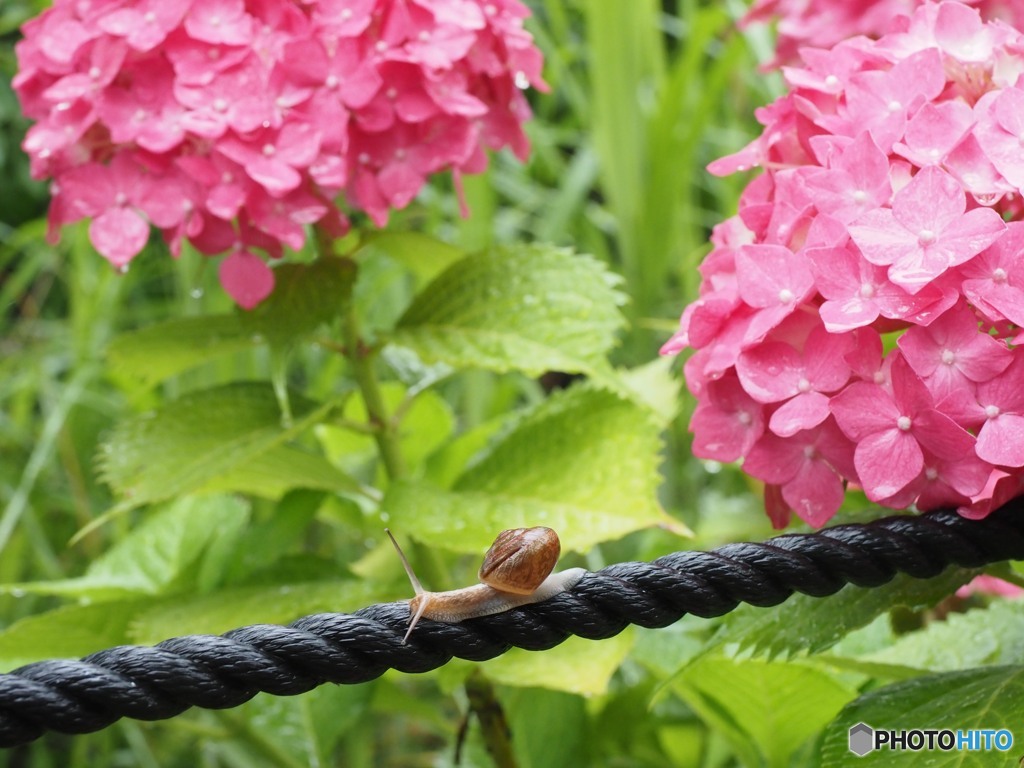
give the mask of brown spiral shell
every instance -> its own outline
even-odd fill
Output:
[[[486,554],[478,575],[481,581],[497,590],[522,595],[531,594],[551,573],[560,555],[560,541],[555,531],[546,527],[507,529],[500,533]]]

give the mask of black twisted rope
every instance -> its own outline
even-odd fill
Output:
[[[300,694],[326,682],[352,684],[373,680],[390,668],[409,673],[432,671],[455,657],[477,661],[494,658],[514,646],[534,650],[550,649],[572,634],[596,640],[614,636],[630,624],[663,628],[689,613],[706,618],[725,614],[742,602],[760,606],[778,605],[795,591],[814,596],[830,595],[848,583],[866,587],[882,586],[900,572],[919,578],[935,577],[948,566],[976,567],[1008,559],[1024,559],[1024,499],[1015,500],[980,521],[969,521],[946,509],[920,516],[895,516],[860,525],[840,525],[812,534],[786,534],[762,543],[729,544],[711,552],[681,551],[651,562],[620,563],[586,575],[571,592],[502,614],[451,624],[423,620],[405,645],[402,641],[409,617],[406,603],[375,604],[351,614],[321,614],[304,617],[287,626],[257,625],[237,629],[220,636],[184,636],[149,646],[120,646],[81,659],[37,662],[0,676],[0,747],[29,743],[48,730],[74,734],[100,730],[123,717],[151,720],[170,718],[193,706],[230,709],[262,691],[280,695]]]

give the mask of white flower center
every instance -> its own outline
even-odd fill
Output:
[[[797,384],[797,388],[800,393],[807,393],[811,391],[811,383],[805,378],[801,377]]]
[[[994,405],[989,405],[984,408],[985,415],[987,419],[992,419],[997,418],[1000,414],[1000,410],[998,406]]]
[[[956,360],[956,356],[953,350],[947,348],[942,350],[941,355],[941,362],[948,366],[954,364]]]
[[[926,246],[936,242],[936,236],[935,232],[929,229],[922,229],[918,234],[918,241],[921,246]]]
[[[873,285],[868,283],[863,283],[860,287],[858,293],[860,297],[865,299],[869,299],[873,297],[875,293],[875,289]]]
[[[789,288],[784,288],[779,291],[778,295],[778,299],[780,303],[784,304],[788,304],[792,302],[795,298],[793,293]]]
[[[909,416],[900,416],[897,420],[896,424],[898,429],[905,432],[910,430],[912,426],[912,422]]]
[[[994,270],[991,277],[994,282],[999,283],[1006,283],[1008,278],[1007,272],[1001,267]]]
[[[852,196],[853,201],[859,205],[864,203],[867,199],[867,194],[863,189],[858,189],[853,191]]]

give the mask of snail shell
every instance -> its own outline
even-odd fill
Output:
[[[560,554],[560,542],[556,532],[547,526],[504,530],[500,533],[486,554],[478,575],[482,582],[500,591],[521,595],[532,594],[552,572]]]
[[[422,617],[446,623],[457,623],[470,618],[503,612],[522,605],[543,601],[574,587],[586,572],[582,567],[551,573],[561,551],[557,533],[548,527],[506,529],[499,535],[486,554],[479,576],[483,583],[460,589],[434,593],[424,590],[390,531],[385,529],[392,541],[414,588],[415,596],[409,601],[410,623],[403,644]]]

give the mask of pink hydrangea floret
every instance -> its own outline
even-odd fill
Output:
[[[829,48],[844,40],[860,35],[876,38],[888,32],[894,19],[910,14],[927,0],[756,0],[741,20],[743,26],[770,23],[774,24],[776,33],[775,57],[768,67],[776,67],[792,64],[800,65],[802,48]],[[1024,0],[963,0],[965,4],[978,9],[985,19],[997,19],[1018,26],[1024,18]],[[955,30],[945,30],[947,44],[954,40]],[[965,35],[961,41],[970,39]]]
[[[225,288],[241,306],[253,307],[273,289],[273,274],[257,251],[277,258],[285,248],[301,249],[311,223],[339,235],[349,224],[334,202],[339,196],[383,226],[390,210],[407,206],[430,175],[447,169],[456,174],[482,172],[487,162],[486,149],[511,148],[522,160],[529,147],[521,125],[531,114],[522,90],[531,85],[544,90],[541,55],[522,24],[529,11],[517,0],[55,0],[51,8],[24,25],[14,86],[27,116],[36,121],[24,142],[35,178],[52,178],[51,237],[66,223],[89,217],[91,242],[113,265],[124,268],[147,242],[151,226],[159,228],[176,255],[185,239],[206,254],[228,253],[219,271]]]
[[[977,9],[958,3],[922,4],[875,41],[861,36],[827,49],[805,49],[805,66],[785,69],[790,92],[757,113],[765,129],[748,147],[709,166],[715,174],[762,168],[741,196],[738,214],[714,229],[711,252],[703,264],[699,298],[684,310],[679,331],[662,349],[668,355],[692,348],[684,373],[698,404],[691,423],[695,455],[712,461],[742,461],[745,472],[766,483],[766,507],[774,523],[784,525],[793,512],[814,526],[822,525],[838,511],[850,486],[860,487],[870,500],[895,509],[952,506],[979,518],[1024,489],[1024,277],[1024,151],[1024,35],[1000,21],[984,21]]]

